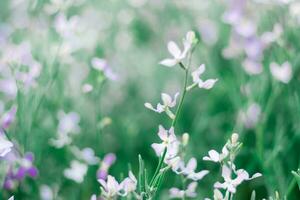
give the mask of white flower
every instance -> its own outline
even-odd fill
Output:
[[[120,186],[124,192],[124,193],[120,195],[125,196],[127,195],[127,194],[136,190],[137,186],[137,180],[133,173],[131,172],[133,171],[129,171],[129,177],[125,178],[120,184]]]
[[[229,152],[225,145],[222,149],[222,153],[221,154],[219,153],[215,150],[211,150],[208,152],[208,156],[203,157],[203,160],[208,161],[216,162],[220,162],[229,155]]]
[[[117,196],[118,196],[119,192],[121,189],[120,185],[116,180],[114,176],[108,175],[106,183],[103,179],[100,179],[98,180],[102,187],[101,188],[103,196],[108,199],[113,198]]]
[[[157,156],[162,156],[163,153],[165,149],[167,150],[166,155],[166,160],[173,158],[177,155],[179,146],[179,142],[176,137],[174,132],[174,128],[172,127],[168,130],[164,129],[164,127],[160,125],[159,126],[159,130],[158,134],[159,138],[163,141],[160,143],[153,143],[151,146],[154,150]]]
[[[261,63],[259,62],[261,61],[257,61],[252,59],[246,58],[243,62],[242,64],[245,71],[250,75],[255,75],[259,74],[263,71],[263,67]]]
[[[193,182],[189,184],[186,190],[181,190],[177,188],[171,188],[169,191],[170,198],[181,198],[188,197],[192,198],[196,197],[197,193],[196,194],[197,182]]]
[[[85,148],[81,150],[77,147],[72,145],[71,150],[76,157],[81,160],[86,162],[86,163],[90,165],[94,165],[100,162],[100,160],[99,158],[95,156],[95,153],[93,149],[89,148]]]
[[[270,65],[270,70],[273,77],[279,81],[280,81],[286,84],[291,80],[292,76],[292,68],[290,63],[286,61],[281,66],[273,61]]]
[[[4,157],[6,154],[10,152],[13,146],[13,143],[9,141],[2,136],[0,136],[0,157]]]
[[[68,134],[64,133],[58,133],[57,136],[57,138],[53,139],[54,138],[50,139],[49,143],[55,147],[57,148],[61,148],[67,145],[71,144],[72,140],[72,139]]]
[[[236,191],[237,186],[241,184],[243,181],[248,180],[249,180],[262,176],[260,173],[256,173],[251,177],[249,177],[248,171],[247,173],[244,169],[240,169],[236,171],[235,169],[230,169],[227,165],[223,165],[222,168],[222,176],[224,179],[224,183],[216,182],[214,185],[215,188],[220,188],[228,190],[231,193],[235,193]],[[232,171],[233,171],[236,177],[234,178],[232,178]],[[233,168],[235,168],[234,166]]]
[[[203,177],[209,173],[209,171],[208,170],[204,170],[197,172],[195,172],[195,171],[197,167],[197,160],[195,158],[191,158],[188,162],[186,166],[183,165],[181,168],[183,174],[187,176],[188,179],[192,179],[193,181],[197,181],[202,179]]]
[[[103,72],[104,76],[111,80],[117,80],[117,76],[112,70],[108,64],[107,60],[95,57],[94,57],[91,62],[93,68],[99,71]]]
[[[168,109],[175,107],[177,98],[178,98],[179,94],[178,92],[174,95],[174,99],[169,95],[165,93],[163,93],[161,94],[162,104],[160,103],[157,104],[156,108],[153,107],[152,104],[148,103],[148,102],[144,104],[145,107],[158,113],[166,112],[170,118],[174,119],[175,117],[175,115]]]
[[[189,31],[186,35],[186,36],[183,40],[184,47],[183,51],[181,50],[180,49],[176,43],[172,41],[169,42],[167,46],[168,48],[169,53],[174,57],[172,58],[168,58],[161,61],[160,64],[168,67],[172,67],[181,62],[186,56],[189,50],[190,50],[195,39],[195,33],[191,31]]]
[[[192,76],[193,82],[194,84],[188,87],[187,86],[187,90],[193,89],[192,88],[196,85],[198,85],[199,88],[210,89],[211,89],[218,80],[219,79],[208,79],[204,81],[199,77],[204,73],[205,69],[205,65],[203,64],[201,65],[200,65],[198,69],[196,69],[193,73],[192,71]]]
[[[247,109],[244,113],[244,111],[240,112],[239,117],[242,122],[245,126],[247,128],[251,128],[255,127],[255,126],[258,122],[260,118],[261,114],[261,110],[260,105],[256,103],[252,103]]]
[[[14,200],[14,196],[12,196],[7,200]]]
[[[54,198],[54,193],[52,189],[47,185],[41,185],[39,191],[40,189],[40,198],[43,200],[53,200]]]
[[[74,112],[66,113],[63,111],[59,111],[58,114],[59,123],[58,128],[58,133],[66,133],[64,134],[75,133],[73,134],[79,133],[80,129],[79,125],[78,124],[80,121],[80,116],[76,113]]]
[[[64,170],[64,175],[65,177],[74,181],[78,183],[82,183],[87,172],[88,168],[88,166],[87,165],[80,162],[76,160],[72,160],[74,161],[71,161],[71,167],[67,169]]]
[[[85,83],[82,87],[82,92],[84,93],[88,93],[92,91],[93,90],[93,86],[91,84]]]

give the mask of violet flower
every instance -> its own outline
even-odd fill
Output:
[[[100,165],[100,167],[97,172],[97,179],[99,179],[106,180],[108,173],[110,167],[115,163],[116,159],[116,158],[115,154],[111,153],[107,154],[106,154],[102,161]]]

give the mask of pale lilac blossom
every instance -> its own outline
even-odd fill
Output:
[[[160,64],[165,66],[168,67],[172,67],[181,62],[182,62],[182,60],[186,58],[188,51],[190,50],[195,39],[195,33],[191,31],[189,31],[186,35],[186,36],[183,40],[184,49],[182,51],[174,41],[169,41],[167,47],[169,52],[172,56],[174,58],[168,58],[161,61]]]
[[[200,88],[206,89],[208,90],[212,88],[218,80],[219,79],[208,79],[204,81],[200,77],[205,71],[205,66],[206,65],[202,64],[193,72],[192,73],[193,84],[187,87],[186,89],[189,90],[196,86],[198,86]]]
[[[72,160],[74,161],[71,161],[71,167],[64,170],[64,175],[65,177],[74,181],[78,183],[82,183],[87,172],[88,168],[88,166],[87,165],[76,160]]]
[[[129,171],[129,176],[123,180],[120,184],[120,186],[122,189],[122,191],[121,196],[125,196],[132,192],[134,192],[137,188],[137,180],[133,173],[131,172],[133,171]]]
[[[288,84],[289,82],[292,78],[292,69],[291,64],[287,61],[281,65],[277,64],[278,63],[272,62],[270,65],[270,70],[273,77],[279,81],[283,83]]]
[[[12,106],[10,110],[7,112],[3,114],[3,117],[2,115],[0,122],[1,120],[1,126],[3,129],[7,129],[15,119],[15,117],[17,110],[17,106],[13,105],[15,106]]]
[[[103,72],[104,76],[108,78],[109,79],[114,81],[117,80],[117,76],[112,70],[108,64],[107,60],[100,58],[94,57],[91,62],[93,68],[99,71]]]
[[[105,155],[101,163],[100,162],[100,166],[97,172],[97,178],[99,179],[106,180],[108,173],[110,167],[115,163],[116,159],[116,155],[112,153],[109,153]]]
[[[220,153],[215,150],[211,150],[208,152],[208,156],[204,156],[203,159],[203,160],[207,161],[218,162],[222,162],[229,154],[229,152],[226,146],[226,144],[222,149],[222,153]]]
[[[160,103],[158,103],[155,109],[152,104],[148,103],[148,102],[144,104],[145,107],[158,113],[166,112],[167,115],[172,119],[176,118],[175,117],[175,116],[170,109],[176,106],[176,102],[179,95],[178,91],[174,96],[173,100],[172,97],[169,95],[165,93],[163,93],[161,94],[162,104]]]
[[[260,119],[261,113],[261,109],[260,105],[256,103],[253,103],[249,105],[249,107],[245,110],[247,111],[241,111],[238,116],[241,121],[245,126],[246,128],[251,129],[249,128],[254,128],[259,121]]]
[[[214,185],[215,188],[221,188],[227,190],[231,193],[235,193],[236,191],[237,186],[241,184],[243,182],[247,180],[251,180],[258,177],[263,176],[259,173],[255,173],[251,178],[248,173],[248,172],[243,169],[235,170],[237,171],[230,169],[227,165],[223,165],[222,168],[222,177],[224,178],[224,182],[223,183],[217,182]],[[234,174],[235,178],[232,178],[232,171]]]
[[[114,177],[110,175],[108,175],[107,180],[107,181],[102,180],[104,179],[100,179],[98,180],[101,185],[102,196],[107,199],[112,199],[118,196],[121,189],[122,189],[120,185]]]
[[[196,192],[197,184],[198,186],[197,182],[191,182],[187,187],[187,189],[185,190],[181,190],[177,188],[174,188],[176,187],[170,189],[169,192],[169,197],[172,198],[181,198],[181,199],[185,197],[194,198],[195,198],[197,194]]]
[[[206,176],[209,172],[208,170],[204,170],[197,172],[195,172],[195,171],[197,167],[197,161],[194,157],[190,159],[186,165],[185,167],[184,164],[181,168],[182,174],[186,175],[187,178],[192,180],[195,181],[201,180],[204,176]]]
[[[78,159],[83,161],[89,165],[95,165],[100,162],[100,160],[99,158],[95,156],[95,154],[94,150],[88,147],[81,150],[77,147],[72,145],[71,150],[73,153],[77,158]]]
[[[0,135],[0,157],[4,157],[7,153],[9,153],[13,147],[13,143],[8,140],[3,136],[5,135]]]

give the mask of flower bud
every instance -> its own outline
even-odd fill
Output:
[[[185,146],[188,144],[189,140],[189,134],[188,133],[184,133],[182,136],[182,145]]]
[[[233,133],[231,137],[231,143],[234,145],[238,142],[239,136],[237,133]]]

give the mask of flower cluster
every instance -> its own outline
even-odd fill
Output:
[[[249,180],[262,176],[259,172],[250,177],[248,172],[243,169],[237,169],[234,163],[235,158],[237,155],[242,145],[243,144],[238,141],[239,137],[238,133],[233,133],[230,140],[225,144],[222,150],[222,153],[219,153],[215,150],[211,150],[208,152],[208,156],[203,157],[203,160],[215,162],[220,164],[222,169],[222,176],[225,182],[216,182],[214,185],[215,190],[214,191],[214,200],[220,200],[218,199],[227,200],[231,199],[236,192],[237,187],[243,182]],[[223,195],[219,189],[225,190],[225,195]]]

